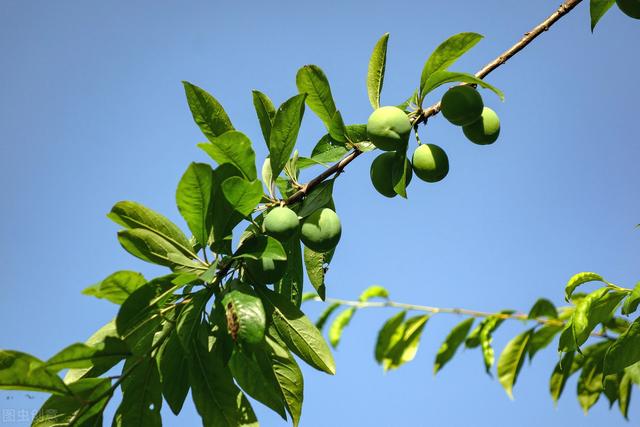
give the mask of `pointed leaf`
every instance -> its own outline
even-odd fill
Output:
[[[298,212],[298,216],[301,218],[305,218],[321,208],[325,207],[332,201],[332,197],[334,180],[332,178],[331,180],[325,181],[312,190],[304,199]]]
[[[502,91],[471,74],[457,72],[443,71],[437,71],[429,76],[425,82],[423,87],[422,94],[423,96],[429,93],[438,87],[448,83],[458,82],[460,83],[475,84],[492,91],[498,95],[502,101],[504,99],[504,95]]]
[[[640,361],[640,317],[631,324],[627,330],[616,339],[609,349],[604,360],[604,374],[606,375],[623,371],[627,367],[632,365]]]
[[[328,332],[329,341],[333,348],[337,348],[338,345],[345,327],[349,324],[352,318],[356,311],[356,307],[352,307],[343,311],[337,315]]]
[[[359,302],[365,302],[373,298],[380,298],[387,299],[389,298],[389,294],[387,289],[379,285],[373,285],[363,291],[359,297]]]
[[[302,372],[290,352],[285,348],[284,344],[267,335],[266,342],[270,358],[270,365],[280,389],[282,395],[288,412],[291,416],[294,427],[299,426],[303,400],[303,390],[304,384]]]
[[[146,280],[142,274],[131,271],[119,271],[112,274],[100,282],[83,290],[82,293],[86,295],[94,296],[98,298],[105,299],[113,303],[120,305],[137,289],[146,283]]]
[[[387,320],[378,333],[375,349],[375,360],[381,365],[386,355],[393,346],[402,338],[404,331],[404,320],[407,312],[403,310],[399,312]]]
[[[529,343],[528,350],[530,359],[533,359],[534,355],[540,350],[546,348],[553,340],[556,335],[561,332],[564,328],[563,326],[555,325],[545,325],[539,329],[534,332]]]
[[[474,322],[474,318],[468,318],[455,326],[447,336],[440,348],[436,356],[434,367],[434,375],[451,360],[460,346],[465,340]]]
[[[602,355],[597,355],[590,358],[586,358],[582,367],[581,373],[578,379],[577,390],[577,394],[578,400],[585,414],[587,414],[589,410],[598,400],[603,390],[602,363]]]
[[[173,331],[169,336],[159,351],[157,356],[159,372],[162,388],[162,395],[172,411],[175,415],[179,414],[183,406],[190,388],[188,372],[189,364],[188,354],[185,350],[177,334]]]
[[[578,287],[583,284],[594,281],[598,281],[606,283],[602,276],[595,273],[589,272],[583,272],[575,275],[571,277],[567,284],[565,288],[565,301],[569,302],[574,291]]]
[[[120,339],[113,337],[106,337],[102,342],[91,346],[81,343],[76,343],[69,346],[62,350],[44,363],[43,367],[52,372],[58,372],[64,369],[77,369],[90,368],[107,370],[131,354],[127,345]]]
[[[408,185],[409,177],[411,173],[411,166],[406,157],[406,150],[398,150],[395,155],[393,161],[391,177],[392,177],[393,189],[397,194],[404,198],[407,198],[406,187]]]
[[[267,148],[269,148],[270,137],[272,125],[276,113],[274,104],[267,95],[257,90],[252,90],[253,102],[258,118],[263,136],[267,145]]]
[[[499,380],[510,398],[513,399],[512,389],[516,382],[518,374],[527,355],[528,345],[534,329],[531,329],[526,332],[517,336],[508,343],[499,358],[497,368]]]
[[[213,186],[213,170],[208,164],[198,163],[192,163],[183,175],[178,185],[176,193],[176,198],[177,206],[181,214],[187,223],[197,242],[203,247],[207,245],[212,226],[210,212],[211,199]]]
[[[197,146],[205,151],[210,157],[220,165],[229,163],[235,166],[248,180],[252,181],[257,178],[257,174],[255,162],[255,154],[250,140],[244,133],[237,131],[230,131],[211,139],[209,143],[201,143]]]
[[[223,195],[234,211],[244,217],[248,216],[258,204],[262,198],[263,194],[263,188],[259,180],[250,181],[237,177],[232,177],[227,179],[223,182],[221,187]]]
[[[304,249],[304,261],[307,274],[312,285],[316,290],[319,297],[324,301],[326,297],[326,292],[325,277],[331,260],[335,251],[334,250],[324,253],[315,252],[305,246]]]
[[[192,347],[192,343],[197,335],[201,322],[202,317],[208,302],[213,292],[208,289],[204,289],[196,293],[192,296],[191,301],[184,306],[177,319],[175,333],[183,347],[183,350],[188,353]]]
[[[414,359],[418,349],[422,332],[429,318],[429,315],[420,315],[408,319],[404,324],[402,336],[388,351],[383,360],[383,366],[385,370],[397,369],[402,365]]]
[[[550,379],[550,393],[554,402],[557,403],[563,391],[568,379],[576,370],[574,364],[575,352],[571,351],[564,354],[559,362],[555,366]]]
[[[123,380],[121,387],[123,398],[114,416],[112,427],[126,427],[130,426],[149,427],[158,427],[162,425],[161,415],[162,399],[160,379],[155,358],[150,358],[134,362],[132,358],[124,365],[123,372],[131,370],[129,375]],[[135,363],[135,369],[131,368]]]
[[[543,317],[546,317],[550,319],[554,319],[558,317],[557,309],[552,302],[544,298],[539,298],[536,302],[532,307],[528,315],[528,319],[535,319]]]
[[[446,70],[464,54],[478,43],[484,37],[479,34],[467,32],[454,35],[446,40],[435,49],[426,62],[423,68],[420,81],[420,92],[423,96],[429,91],[425,91],[428,78],[437,72]]]
[[[268,316],[272,321],[278,333],[288,348],[312,367],[330,374],[335,374],[335,362],[330,350],[320,332],[298,307],[293,304],[285,297],[265,288],[257,288],[258,293],[262,297]]]
[[[298,70],[296,77],[296,84],[300,94],[307,94],[306,102],[309,107],[323,122],[328,129],[336,111],[336,107],[332,95],[329,83],[327,78],[323,71],[316,65],[306,65]]]
[[[596,26],[599,21],[613,5],[617,1],[613,0],[590,0],[590,6],[591,28],[592,33]]]
[[[188,82],[184,81],[183,83],[188,103],[194,120],[205,136],[209,139],[213,138],[233,129],[230,119],[219,102],[211,95],[204,90]]]
[[[43,362],[40,360],[28,354],[20,352],[8,350],[0,350],[0,389],[19,390],[42,392],[62,395],[69,394],[69,391],[61,379],[56,375],[43,368]]]
[[[282,244],[286,254],[287,263],[284,275],[274,286],[275,291],[289,299],[295,306],[300,307],[302,302],[304,273],[303,268],[302,251],[299,236],[295,236]]]
[[[204,269],[202,265],[193,260],[188,258],[174,245],[157,234],[146,229],[138,228],[139,229],[122,230],[118,232],[118,239],[122,247],[131,254],[145,261],[169,267],[178,270],[190,271]]]
[[[326,323],[331,314],[341,307],[342,306],[338,303],[333,303],[327,307],[321,314],[318,318],[315,324],[317,328],[321,331]]]
[[[383,84],[386,64],[387,48],[389,33],[385,33],[378,41],[374,47],[368,66],[367,79],[367,90],[370,103],[374,110],[380,108],[380,97]]]
[[[621,292],[610,291],[606,288],[602,288],[590,294],[581,301],[576,308],[572,320],[573,333],[577,347],[581,345],[589,338],[591,333],[599,323],[604,322],[611,317],[618,306],[626,294]]]
[[[287,255],[283,246],[279,241],[269,236],[261,235],[256,235],[243,241],[241,245],[234,254],[234,258],[247,258],[257,260],[263,258],[269,258],[275,260],[287,261]]]
[[[624,418],[628,420],[628,413],[631,397],[632,388],[633,384],[629,375],[625,373],[620,381],[619,388],[619,396],[618,400],[619,406],[620,411]]]
[[[279,176],[294,149],[304,112],[304,103],[306,95],[302,94],[293,97],[284,102],[278,109],[274,118],[273,125],[270,136],[269,148],[271,165],[273,177]]]
[[[634,313],[637,309],[640,302],[640,282],[638,282],[634,288],[628,296],[624,302],[622,310],[622,314],[627,315]]]
[[[328,126],[329,133],[332,139],[340,143],[347,143],[347,131],[341,114],[339,110],[336,110]]]

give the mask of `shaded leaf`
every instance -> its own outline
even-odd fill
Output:
[[[266,343],[270,358],[270,368],[272,369],[285,403],[287,410],[291,416],[294,427],[298,426],[301,414],[303,399],[303,392],[304,382],[302,373],[298,365],[293,357],[285,347],[284,343],[279,342],[276,338],[266,335]]]
[[[393,185],[393,190],[399,195],[404,198],[407,198],[406,187],[408,185],[409,175],[411,172],[411,166],[409,162],[407,162],[405,150],[398,150],[393,159],[393,163],[391,176]]]
[[[575,352],[571,351],[564,354],[559,362],[555,366],[550,379],[550,393],[554,402],[556,404],[561,395],[568,379],[577,369],[574,364]]]
[[[315,324],[317,328],[318,328],[321,332],[328,319],[334,311],[335,312],[341,305],[338,303],[333,303],[327,307],[321,314],[318,318]]]
[[[383,366],[385,370],[397,369],[402,365],[414,359],[417,352],[421,335],[424,328],[429,318],[429,315],[420,315],[408,319],[403,325],[402,330],[402,335],[389,350],[383,359]]]
[[[304,261],[307,274],[312,285],[316,290],[319,297],[324,301],[326,297],[326,291],[325,278],[329,264],[335,252],[335,249],[325,253],[315,252],[305,246],[304,249]]]
[[[558,316],[557,310],[554,304],[550,300],[543,298],[539,298],[536,302],[532,307],[528,315],[528,319],[534,319],[544,317],[551,319],[556,319]]]
[[[404,330],[404,320],[407,312],[403,310],[399,312],[387,320],[378,333],[375,348],[375,358],[378,363],[382,365],[385,356],[394,345],[402,338]]]
[[[442,70],[432,73],[427,79],[423,87],[422,94],[424,96],[438,87],[448,83],[457,82],[471,84],[475,84],[492,91],[498,95],[502,101],[504,99],[504,95],[502,91],[471,74],[457,72],[443,71]]]
[[[554,337],[564,329],[564,327],[560,325],[545,325],[534,332],[530,340],[528,348],[529,358],[533,359],[534,355],[540,350],[545,348],[553,341]]]
[[[633,322],[625,332],[618,337],[608,350],[604,360],[604,375],[621,372],[627,367],[632,365],[640,361],[640,317]]]
[[[579,403],[585,414],[587,414],[588,410],[597,402],[603,390],[602,363],[602,354],[597,354],[592,357],[585,358],[580,375],[578,379],[577,390],[577,395]]]
[[[53,372],[58,372],[64,369],[74,369],[93,368],[96,370],[106,371],[119,362],[131,354],[127,345],[120,339],[113,337],[106,337],[103,341],[92,346],[81,343],[72,344],[59,352],[44,363],[43,368]]]
[[[168,337],[160,349],[157,356],[157,360],[162,388],[162,395],[172,411],[175,415],[179,414],[183,406],[190,388],[188,372],[189,366],[188,352],[186,352],[176,332],[172,332]]]
[[[125,364],[122,372],[130,372],[121,383],[122,400],[114,416],[112,427],[126,427],[130,426],[151,427],[162,426],[161,413],[162,399],[160,379],[155,358],[145,358],[143,359],[129,359]]]
[[[230,131],[211,139],[209,143],[201,143],[197,145],[220,165],[229,163],[235,166],[248,180],[252,181],[257,178],[257,173],[255,163],[255,154],[250,140],[244,133],[237,131]]]
[[[135,229],[123,230],[118,232],[118,239],[122,247],[128,252],[136,257],[148,262],[169,267],[176,270],[188,271],[203,270],[204,268],[201,264],[187,257],[174,245],[157,234],[146,229],[139,228]]]
[[[28,354],[16,351],[6,350],[0,350],[0,389],[19,390],[42,392],[62,395],[69,394],[69,391],[61,379],[56,375],[43,368],[43,362],[35,357]]]
[[[221,188],[225,198],[235,212],[244,217],[248,216],[258,204],[262,198],[263,192],[263,188],[259,180],[250,181],[237,177],[230,177],[223,182]]]
[[[590,0],[590,9],[591,27],[591,31],[593,32],[598,22],[615,3],[615,0]]]
[[[625,293],[610,291],[606,288],[602,288],[590,294],[581,301],[576,308],[572,320],[572,325],[575,341],[577,346],[582,345],[588,338],[593,330],[599,323],[604,322],[611,317],[621,301],[626,295]]]
[[[637,308],[640,303],[640,282],[638,282],[634,288],[628,296],[624,302],[622,310],[622,314],[627,315],[636,312]]]
[[[274,104],[267,95],[257,90],[252,90],[253,102],[258,118],[263,136],[268,148],[269,148],[269,144],[272,125],[276,113]]]
[[[211,289],[204,289],[193,294],[191,299],[181,310],[175,326],[175,332],[182,346],[184,351],[188,353],[192,347],[192,343],[197,335],[206,305],[211,297],[212,293]]]
[[[287,256],[282,244],[277,240],[269,236],[261,235],[255,235],[243,241],[241,245],[234,254],[234,258],[247,258],[257,260],[263,258],[269,258],[275,260],[287,261]]]
[[[437,353],[434,365],[434,375],[451,360],[460,346],[465,340],[474,322],[474,318],[468,318],[459,323],[452,329],[439,349],[438,353]]]
[[[325,207],[332,201],[332,197],[334,181],[332,178],[331,180],[325,181],[320,184],[309,193],[304,199],[298,212],[298,216],[301,218],[305,218],[321,208]]]
[[[288,298],[295,306],[300,307],[302,302],[303,286],[304,275],[303,268],[302,251],[299,236],[295,236],[282,244],[286,254],[287,263],[284,275],[275,285],[274,290],[278,293]]]
[[[622,377],[619,384],[618,402],[620,411],[623,416],[628,420],[628,412],[631,399],[632,388],[633,384],[631,380],[630,376],[625,373]]]

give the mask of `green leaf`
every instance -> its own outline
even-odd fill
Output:
[[[338,345],[345,327],[349,324],[352,318],[356,311],[355,306],[350,308],[346,309],[337,315],[330,328],[328,334],[330,345],[335,349]]]
[[[273,177],[279,176],[294,149],[304,112],[305,93],[293,97],[284,102],[278,109],[274,118],[273,125],[270,136],[269,148],[271,165]]]
[[[104,341],[91,346],[81,343],[76,343],[69,346],[59,352],[43,364],[43,368],[56,373],[64,369],[76,369],[93,368],[97,370],[101,368],[105,371],[119,362],[131,354],[129,348],[122,340],[112,337],[105,337]]]
[[[378,41],[374,47],[368,66],[367,79],[367,91],[369,100],[374,110],[380,108],[380,97],[383,84],[386,64],[387,48],[389,33],[385,33]]]
[[[425,82],[423,87],[422,94],[423,97],[438,87],[448,83],[457,82],[471,84],[475,84],[492,91],[498,95],[502,101],[504,99],[504,95],[502,91],[471,74],[457,72],[443,71],[437,71],[429,76]]]
[[[250,353],[243,351],[236,347],[229,362],[229,367],[238,385],[244,391],[250,396],[280,415],[286,421],[286,415],[283,398],[281,393],[280,386],[274,374],[271,360],[265,350],[259,348]],[[265,358],[267,363],[263,362]]]
[[[278,333],[288,348],[312,367],[330,374],[335,374],[335,362],[330,350],[320,332],[298,307],[293,304],[285,297],[265,288],[257,288],[258,293],[262,297],[268,316],[272,321]]]
[[[99,345],[109,338],[111,337],[118,338],[118,333],[116,328],[115,319],[113,319],[103,326],[90,337],[85,343],[86,345],[91,346]],[[98,369],[86,368],[74,369],[70,369],[64,377],[64,381],[67,385],[73,383],[84,377],[96,377],[104,372],[114,366],[108,366],[105,371],[102,372]]]
[[[597,24],[610,8],[615,4],[615,0],[591,0],[590,3],[591,30],[593,32]]]
[[[237,177],[232,177],[227,179],[223,182],[221,187],[223,195],[234,211],[243,217],[248,216],[259,203],[263,195],[263,190],[262,185],[259,180],[250,181]]]
[[[563,391],[569,377],[578,370],[574,362],[575,354],[574,350],[564,354],[559,362],[555,366],[550,379],[550,393],[554,402],[557,403]]]
[[[330,135],[332,139],[338,142],[343,143],[347,143],[347,133],[345,125],[341,114],[339,110],[336,110],[328,126]]]
[[[546,348],[552,342],[554,338],[558,333],[564,329],[564,327],[560,325],[545,325],[534,332],[529,343],[528,351],[530,360],[533,359],[534,355],[540,350]]]
[[[638,282],[633,289],[624,302],[622,310],[622,314],[627,315],[634,313],[637,309],[640,302],[640,282]]]
[[[417,352],[421,335],[424,328],[429,318],[429,315],[421,315],[410,318],[403,324],[401,337],[395,343],[388,351],[383,360],[383,366],[385,370],[397,369],[402,365],[414,359]]]
[[[111,396],[108,392],[111,386],[111,380],[102,378],[85,378],[68,385],[71,393],[72,394],[64,396],[54,395],[47,399],[39,410],[31,425],[33,427],[53,427],[70,425],[70,421],[73,420],[73,425],[86,426],[102,425],[102,413]],[[87,406],[86,402],[97,399],[104,395],[105,397]]]
[[[403,310],[399,312],[387,320],[378,333],[375,348],[375,360],[381,365],[386,355],[393,346],[402,338],[404,330],[404,320],[407,312]]]
[[[121,383],[122,400],[114,416],[112,427],[126,427],[130,426],[149,427],[157,427],[162,425],[161,412],[162,402],[161,385],[156,360],[152,358],[144,358],[142,359],[129,359],[125,365],[122,372],[130,372]]]
[[[269,368],[272,370],[278,384],[286,406],[287,410],[291,416],[294,427],[298,426],[300,419],[303,400],[303,390],[304,384],[302,372],[290,352],[285,348],[284,343],[279,342],[267,334],[266,339],[266,343],[270,359]]]
[[[250,140],[244,133],[237,131],[230,131],[211,139],[209,143],[201,143],[197,145],[220,165],[229,163],[235,166],[248,180],[252,181],[257,178],[257,174],[255,162],[255,154]]]
[[[212,222],[210,213],[211,203],[211,199],[214,183],[213,169],[207,164],[199,163],[191,163],[183,175],[178,185],[176,193],[176,200],[178,209],[188,225],[196,240],[201,246],[206,247],[212,230]]]
[[[301,218],[304,218],[310,215],[319,209],[327,206],[332,201],[333,187],[334,181],[332,178],[331,180],[325,181],[320,184],[307,195],[303,201],[297,215]]]
[[[586,358],[583,364],[581,373],[578,379],[577,390],[577,394],[578,400],[586,416],[589,409],[597,402],[603,390],[602,361],[602,356],[597,354],[592,357]]]
[[[632,388],[633,384],[629,375],[625,373],[620,380],[618,396],[619,409],[624,418],[628,420],[628,413],[631,397]]]
[[[394,191],[403,198],[407,198],[406,187],[408,183],[408,178],[411,171],[411,165],[407,162],[405,150],[400,150],[396,152],[393,161],[392,170],[391,174]]]
[[[583,272],[575,275],[571,277],[567,284],[565,288],[565,301],[570,302],[572,295],[576,288],[583,284],[594,281],[598,281],[606,283],[602,276],[595,273],[589,272]]]
[[[270,137],[273,121],[276,113],[274,104],[267,95],[257,90],[252,90],[253,102],[260,125],[263,136],[268,148],[269,148]]]
[[[468,318],[456,325],[450,332],[441,346],[436,356],[434,367],[434,375],[451,360],[460,346],[465,340],[474,322],[474,318]]]
[[[325,278],[329,264],[334,254],[335,250],[324,253],[315,252],[304,246],[304,261],[307,274],[312,285],[316,290],[319,297],[324,301],[326,297],[326,289]]]
[[[204,269],[202,265],[188,258],[175,246],[170,242],[159,235],[146,229],[138,228],[139,229],[122,230],[118,232],[118,239],[122,247],[131,254],[145,261],[169,267],[176,270],[189,271]]]
[[[379,285],[372,285],[363,291],[359,297],[359,302],[365,302],[373,298],[378,298],[389,299],[389,293],[387,289]]]
[[[287,256],[282,244],[277,240],[269,236],[261,235],[256,235],[243,241],[241,245],[234,254],[234,258],[247,258],[257,260],[263,258],[269,258],[275,260],[287,261]]]
[[[323,71],[316,65],[306,65],[298,70],[296,77],[296,84],[300,94],[306,94],[306,102],[309,107],[323,122],[327,128],[330,128],[330,124],[336,111],[336,107],[332,95],[329,83],[327,78]]]
[[[513,399],[512,389],[516,382],[518,374],[527,355],[528,346],[533,332],[533,328],[517,336],[510,341],[500,355],[497,366],[498,378],[510,398]]]
[[[225,308],[227,321],[227,328],[234,341],[250,344],[257,344],[263,341],[266,327],[266,315],[262,302],[250,286],[237,280],[232,281],[232,282],[223,298],[222,303]]]
[[[202,418],[203,426],[208,427],[222,427],[257,426],[256,417],[249,403],[244,395],[233,382],[233,378],[228,368],[224,363],[218,351],[209,352],[202,346],[194,344],[195,346],[191,353],[189,376],[192,389],[192,397],[198,412]]]
[[[640,318],[637,318],[624,333],[620,335],[610,347],[604,359],[604,375],[621,372],[627,367],[632,365],[640,361]]]
[[[188,239],[178,227],[165,217],[146,207],[138,203],[130,201],[122,201],[115,204],[107,216],[116,223],[128,229],[146,229],[158,235],[172,244],[182,252],[185,256],[195,258],[192,246]]]
[[[86,295],[94,296],[101,299],[105,299],[113,303],[120,305],[137,289],[146,283],[146,280],[142,274],[131,271],[119,271],[112,274],[100,282],[83,290],[82,293]]]
[[[236,177],[241,178],[242,174],[234,165],[228,163],[220,166],[214,170],[215,182],[215,186],[213,198],[213,206],[212,211],[213,221],[212,250],[217,253],[230,255],[232,251],[231,248],[231,233],[234,227],[242,221],[244,217],[235,211],[223,194],[222,183],[232,177]]]
[[[426,62],[423,68],[420,81],[420,94],[424,97],[430,90],[425,90],[428,78],[437,72],[446,70],[464,54],[478,43],[484,37],[476,33],[467,32],[454,35],[446,40],[435,49]]]
[[[216,137],[226,132],[234,129],[228,116],[219,102],[211,95],[204,90],[188,82],[183,81],[184,88],[189,106],[194,120],[205,136],[209,139]]]
[[[543,317],[546,317],[550,319],[556,319],[558,316],[557,310],[554,304],[550,300],[543,298],[539,298],[536,302],[532,307],[528,315],[528,319],[535,319]]]
[[[321,332],[328,319],[337,309],[341,307],[342,306],[338,303],[332,303],[324,310],[318,318],[315,324],[317,328],[318,328]]]
[[[271,198],[275,198],[275,190],[273,184],[273,177],[270,163],[270,159],[267,157],[264,161],[261,173],[263,182],[268,191]]]
[[[197,292],[192,296],[191,301],[187,303],[181,311],[177,319],[175,332],[185,352],[189,352],[192,346],[193,341],[197,335],[201,320],[207,304],[213,292],[207,288]]]
[[[157,360],[162,388],[162,395],[172,411],[175,415],[179,414],[183,406],[190,387],[189,382],[188,370],[189,366],[188,352],[186,352],[177,334],[172,332],[161,347],[158,353]]]
[[[304,273],[303,269],[302,252],[299,236],[295,236],[282,244],[286,253],[287,264],[284,275],[275,285],[274,290],[278,293],[288,298],[296,306],[300,308],[302,301]]]
[[[0,390],[20,390],[41,392],[64,395],[69,393],[69,391],[61,379],[56,375],[43,368],[44,365],[42,361],[28,354],[16,351],[6,350],[0,350]]]
[[[340,160],[350,151],[347,147],[333,140],[328,133],[321,138],[313,149],[311,155],[311,159],[317,162],[324,163],[332,163]]]
[[[598,324],[607,320],[611,317],[621,301],[626,295],[625,293],[610,291],[606,288],[602,288],[593,292],[579,302],[575,310],[572,320],[572,325],[575,341],[577,346],[582,345],[589,337],[591,333]]]

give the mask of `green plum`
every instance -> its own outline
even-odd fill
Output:
[[[261,300],[256,294],[251,286],[236,279],[234,279],[227,284],[227,290],[222,300],[222,304],[225,309],[227,320],[227,328],[233,340],[242,342],[253,345],[261,343],[264,339],[266,324],[266,314]]]
[[[471,123],[480,117],[484,105],[481,96],[475,88],[465,85],[460,85],[452,88],[447,91],[442,98],[441,103],[441,112],[448,121],[457,126],[463,126]]]
[[[270,284],[275,283],[283,277],[286,270],[287,262],[280,260],[274,260],[270,258],[262,258],[258,260],[247,259],[245,265],[249,278],[253,280],[257,284]]]
[[[483,110],[481,117],[474,122],[468,125],[463,127],[463,131],[466,137],[473,142],[480,145],[486,145],[491,144],[497,140],[500,132],[500,122],[498,116],[492,109],[485,107]]]
[[[394,185],[392,177],[392,173],[394,164],[395,152],[385,152],[375,158],[371,165],[370,172],[370,178],[375,189],[384,196],[391,198],[395,197],[397,194],[394,189]],[[411,165],[407,159],[406,164],[408,171],[406,182],[406,186],[408,186],[412,178]]]
[[[411,123],[406,113],[402,110],[394,106],[386,106],[376,109],[370,116],[367,123],[367,133],[370,140],[376,147],[384,151],[393,151],[404,148],[408,141],[412,127]]]
[[[622,12],[628,16],[636,19],[640,19],[640,0],[616,0],[617,6]]]
[[[332,210],[328,208],[323,208],[314,212],[303,220],[301,228],[301,239],[305,246],[314,251],[322,253],[327,252],[336,247],[341,237],[341,223],[336,213]]]
[[[422,180],[428,182],[436,182],[441,180],[448,174],[449,168],[448,158],[444,150],[438,146],[433,144],[422,144],[413,152],[412,162],[414,173]]]
[[[299,225],[298,215],[292,210],[283,206],[279,206],[272,209],[265,217],[263,223],[263,229],[265,233],[282,242],[288,241],[297,232]]]

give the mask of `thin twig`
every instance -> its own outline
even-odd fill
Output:
[[[519,41],[506,51],[485,66],[475,74],[479,78],[483,78],[519,52],[541,34],[546,31],[561,18],[568,13],[583,0],[566,0],[562,4],[555,12],[533,29],[525,34]],[[335,174],[343,171],[345,167],[362,153],[360,150],[356,149],[344,157],[344,158],[327,169],[307,183],[303,185],[301,189],[282,202],[287,205],[293,204],[299,201],[325,180]],[[440,110],[439,102],[422,111],[413,124],[418,124],[424,122],[430,117],[436,115]]]

